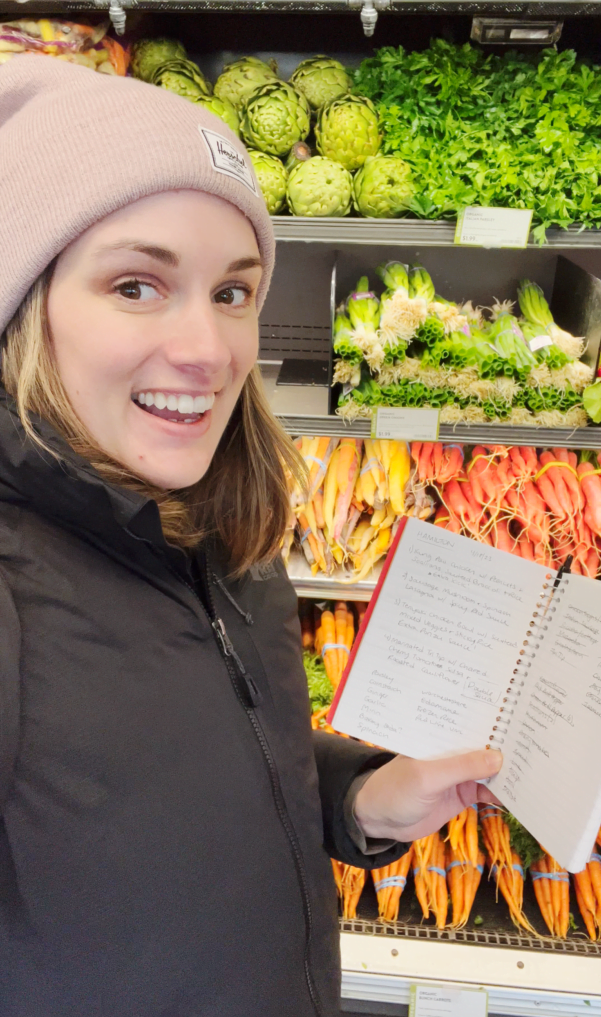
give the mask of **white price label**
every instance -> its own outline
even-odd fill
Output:
[[[410,996],[409,1017],[487,1017],[488,1009],[488,995],[486,989],[448,989],[441,987],[410,985]]]
[[[372,414],[371,437],[381,439],[397,439],[409,441],[438,441],[440,409],[400,408],[378,407]]]
[[[455,245],[472,246],[492,248],[525,248],[528,242],[533,212],[529,210],[471,206],[463,209],[458,219],[455,236]]]
[[[537,336],[530,340],[529,345],[531,352],[535,352],[540,349],[548,346],[552,345],[552,341],[550,337],[545,335]]]

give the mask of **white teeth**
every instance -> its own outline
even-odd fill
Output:
[[[194,400],[194,413],[203,413],[212,408],[215,398],[213,394],[208,396],[197,396]]]
[[[134,397],[140,405],[150,407],[154,406],[161,411],[166,408],[172,412],[176,411],[180,414],[202,414],[212,408],[215,400],[215,394],[194,397],[185,393],[179,396],[172,394],[167,396],[160,392],[140,392]],[[188,418],[183,422],[195,422]]]
[[[180,414],[189,414],[194,412],[194,398],[190,395],[180,395],[178,401],[178,410]]]

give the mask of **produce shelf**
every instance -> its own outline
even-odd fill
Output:
[[[341,569],[330,577],[318,572],[314,577],[306,560],[300,553],[293,551],[290,556],[288,567],[288,575],[298,595],[313,599],[349,599],[355,601],[369,601],[377,583],[383,563],[377,563],[371,572],[369,578],[357,583],[350,583],[344,580]]]
[[[507,426],[501,425],[459,425],[441,425],[439,435],[440,441],[454,441],[470,445],[483,444],[496,444],[544,447],[549,446],[576,449],[601,449],[601,427],[592,426],[573,430],[561,429]],[[278,414],[278,418],[288,433],[292,435],[323,436],[348,436],[361,438],[370,437],[371,422],[367,419],[349,423],[334,415],[284,415]]]
[[[282,242],[339,243],[386,246],[405,246],[414,245],[439,247],[454,246],[455,222],[408,219],[398,219],[388,220],[378,219],[274,216],[272,218],[276,239]],[[548,229],[546,244],[542,246],[531,240],[528,246],[535,249],[601,249],[601,230],[581,230],[574,226],[567,229]],[[597,8],[601,14],[601,2]]]
[[[400,937],[388,934],[380,923],[346,921],[341,923],[342,983],[343,1004],[350,1010],[359,1012],[358,1000],[401,1007],[408,1004],[411,983],[431,984],[453,988],[487,987],[488,993],[488,1013],[514,1017],[585,1017],[601,1017],[601,984],[598,967],[592,956],[560,949],[547,951],[438,940],[418,934],[410,937]],[[383,1009],[383,1013],[395,1013],[396,1009]],[[365,1013],[375,1012],[366,1006]]]
[[[443,0],[394,0],[385,8],[379,8],[380,12],[396,14],[473,14],[484,12],[489,15],[508,15],[525,14],[529,16],[560,17],[598,14],[601,0],[588,0],[584,3],[577,0],[538,0],[534,3],[526,0]],[[134,9],[170,13],[204,11],[230,11],[277,12],[300,11],[312,12],[343,11],[357,14],[364,0],[274,0],[122,0],[119,5],[126,10]],[[111,0],[27,0],[27,12],[34,13],[51,11],[56,14],[76,11],[109,9]],[[24,0],[6,0],[0,3],[0,13],[23,12]]]

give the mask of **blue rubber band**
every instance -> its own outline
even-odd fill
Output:
[[[404,888],[406,884],[406,877],[398,875],[394,876],[390,876],[374,883],[376,892],[377,892],[384,888],[391,887],[399,887]]]
[[[311,533],[311,532],[310,528],[307,528],[301,536],[300,541],[302,545],[308,538],[308,537]]]
[[[446,874],[445,870],[439,867],[435,866],[429,866],[427,870],[428,871],[437,873],[445,878]]]
[[[595,852],[594,851],[591,855],[591,861],[596,861],[600,863],[601,863],[601,855]]]
[[[483,874],[484,867],[482,864],[478,864],[476,867],[478,872],[481,874]]]
[[[312,455],[307,455],[303,458],[308,462],[310,461],[316,463],[322,467],[325,472],[326,468],[326,463],[322,460]]]
[[[371,470],[371,466],[374,465],[378,466],[384,473],[383,467],[379,460],[375,457],[371,457],[364,466],[360,472],[361,477],[365,472],[369,472]]]
[[[448,872],[453,868],[459,866],[465,866],[469,863],[458,860],[455,860],[449,864],[446,871]]]
[[[531,872],[532,877],[533,881],[539,880],[544,878],[556,881],[565,883],[569,883],[569,877],[560,873]]]
[[[325,643],[322,648],[322,657],[328,650],[340,649],[344,650],[349,653],[348,647],[344,644],[339,644],[333,643],[335,644]]]
[[[473,804],[468,807],[473,809],[477,812],[478,810],[478,806],[477,804]]]

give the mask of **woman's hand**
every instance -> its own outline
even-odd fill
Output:
[[[495,750],[480,750],[456,756],[426,761],[417,760],[399,755],[373,773],[357,794],[354,805],[354,815],[365,836],[380,839],[393,839],[400,842],[408,842],[424,837],[437,830],[466,807],[477,802],[491,802],[500,804],[494,795],[475,781],[495,775],[502,766],[502,753]]]

